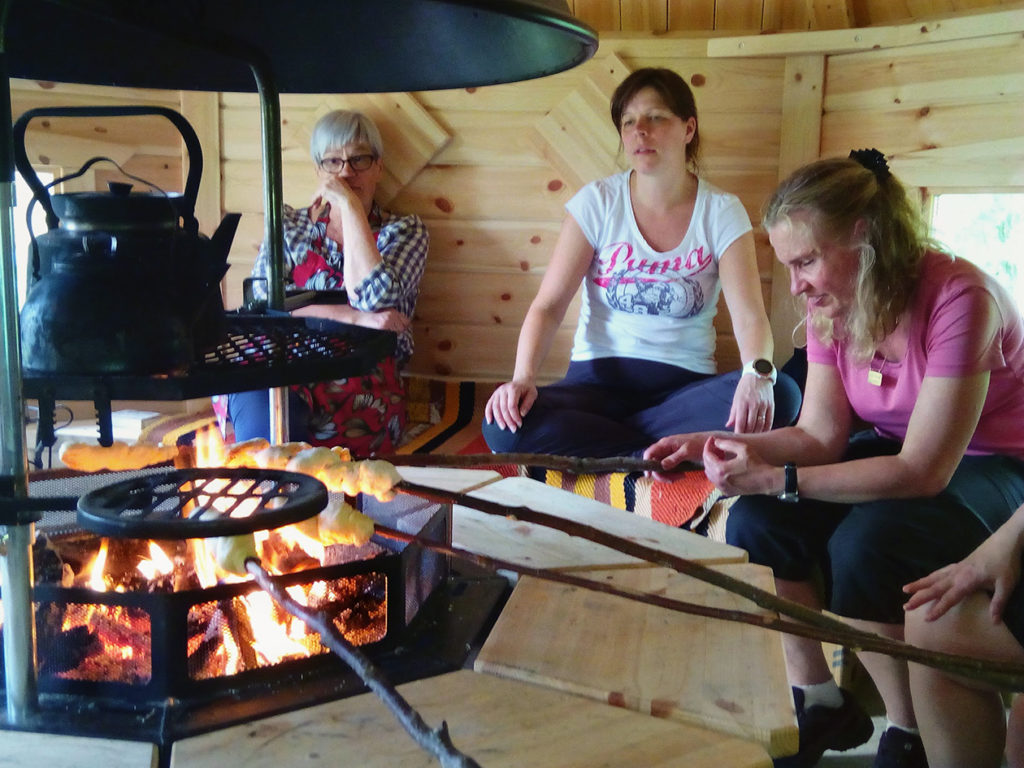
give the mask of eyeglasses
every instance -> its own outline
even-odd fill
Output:
[[[333,174],[340,173],[347,164],[354,171],[361,172],[369,169],[377,159],[375,155],[371,154],[359,154],[348,158],[334,157],[325,157],[320,160],[319,167],[325,171]]]

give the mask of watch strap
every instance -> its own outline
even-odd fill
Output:
[[[790,502],[794,502],[799,501],[799,493],[797,471],[795,463],[789,462],[784,465],[784,473],[785,477],[784,484],[784,489],[778,498],[783,501]]]

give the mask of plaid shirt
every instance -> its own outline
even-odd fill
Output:
[[[347,293],[349,303],[355,309],[367,312],[393,308],[411,318],[414,312],[429,245],[429,236],[424,224],[417,215],[400,216],[384,211],[374,202],[369,218],[383,261],[358,286],[343,286],[343,251],[336,242],[326,236],[329,211],[325,209],[318,221],[311,220],[309,208],[283,207],[284,249],[284,276],[286,289],[324,290],[339,290]],[[404,363],[410,358],[413,350],[412,332],[411,328],[398,336],[397,360]],[[251,275],[269,280],[269,252],[264,242]],[[265,292],[260,283],[255,283],[254,291],[258,297]]]

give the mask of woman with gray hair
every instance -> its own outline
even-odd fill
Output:
[[[347,447],[357,458],[392,450],[399,444],[406,422],[405,392],[400,373],[413,352],[411,322],[428,251],[429,235],[419,216],[394,214],[379,207],[374,198],[383,170],[383,148],[379,130],[370,118],[356,111],[336,110],[321,117],[312,131],[310,149],[318,184],[309,207],[293,208],[284,204],[285,288],[337,293],[340,301],[311,304],[293,311],[292,315],[319,318],[398,333],[397,352],[361,377],[292,386],[289,401],[289,438],[320,445]],[[269,402],[266,390],[229,395],[227,408],[236,441],[269,436]],[[264,242],[253,271],[257,288],[269,278],[269,250]]]

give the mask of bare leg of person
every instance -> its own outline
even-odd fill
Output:
[[[894,724],[907,728],[917,728],[917,723],[912,702],[907,663],[882,654],[874,653],[859,653],[858,657],[874,683],[883,702],[888,719]],[[856,628],[892,639],[901,641],[905,638],[903,625],[862,621],[847,619],[850,624]]]
[[[930,768],[948,768],[970,766],[980,768],[998,768],[1002,763],[1004,751],[1016,750],[1020,759],[1020,735],[1007,739],[1005,708],[1000,694],[973,681],[954,677],[930,667],[913,664],[909,666],[911,689]],[[1005,626],[993,624],[988,611],[989,597],[978,592],[966,598],[942,617],[932,622],[925,621],[923,607],[908,613],[906,624],[907,640],[915,645],[934,650],[996,660],[1024,662],[1024,650]],[[1015,763],[1011,760],[1010,765],[1024,768],[1024,759]],[[1024,721],[1024,713],[1015,713],[1017,723]]]
[[[1024,694],[1017,693],[1011,707],[1007,729],[1006,757],[1008,768],[1024,768]]]
[[[789,682],[796,686],[822,683],[832,678],[831,669],[824,655],[821,642],[817,640],[789,635],[783,635],[783,645]],[[801,604],[816,610],[822,610],[822,600],[818,587],[810,581],[793,581],[776,579],[776,592],[781,597]]]

